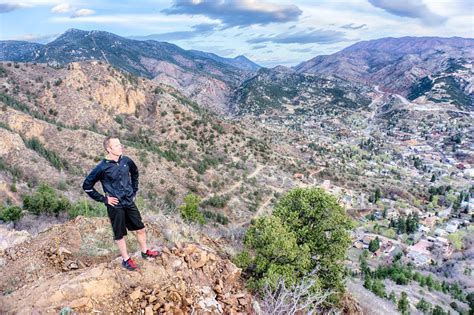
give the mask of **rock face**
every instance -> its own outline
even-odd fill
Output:
[[[4,264],[0,266],[1,273],[0,281],[3,294],[0,298],[0,313],[58,312],[67,306],[76,312],[135,313],[154,314],[158,313],[187,314],[193,312],[197,314],[253,314],[252,298],[244,288],[240,278],[240,269],[227,260],[222,258],[212,249],[202,245],[186,243],[162,248],[161,255],[153,260],[143,260],[138,257],[134,257],[140,267],[137,271],[129,272],[122,267],[120,258],[115,259],[102,257],[84,255],[84,249],[91,237],[102,238],[94,230],[100,230],[108,224],[107,219],[78,218],[63,225],[57,225],[34,238],[7,249],[3,255]]]

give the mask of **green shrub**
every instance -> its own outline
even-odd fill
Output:
[[[199,211],[200,198],[194,194],[190,193],[190,194],[186,195],[184,199],[184,204],[180,206],[180,212],[183,219],[188,222],[196,222],[200,224],[204,224],[205,222],[205,218],[203,214]]]
[[[0,220],[5,222],[9,222],[13,221],[14,222],[19,220],[23,215],[22,210],[20,207],[16,206],[9,206],[7,207],[1,207],[0,210]]]
[[[430,303],[423,299],[425,298],[421,298],[417,304],[416,303],[416,308],[424,314],[429,314],[430,311],[432,306],[431,303]]]
[[[65,198],[57,195],[56,191],[51,187],[46,184],[41,184],[38,188],[35,194],[24,197],[23,204],[24,209],[34,214],[38,215],[42,213],[49,214],[54,214],[56,215],[62,212],[67,211],[71,208],[70,202]]]
[[[122,126],[123,126],[124,122],[124,120],[123,116],[117,115],[114,119],[116,122]]]
[[[211,197],[202,203],[202,206],[206,206],[209,205],[216,208],[222,208],[226,205],[230,198],[229,196],[213,196]]]
[[[203,213],[206,218],[213,220],[223,225],[227,225],[229,222],[229,221],[228,217],[220,213],[213,212],[205,210],[204,209]]]
[[[67,170],[68,166],[67,162],[60,158],[60,157],[56,152],[46,149],[42,143],[40,142],[38,138],[34,137],[33,138],[25,140],[24,141],[25,145],[29,148],[37,152],[42,156],[48,160],[56,169],[61,170],[65,168],[66,168]]]
[[[68,213],[70,218],[74,218],[81,215],[81,216],[90,217],[106,217],[107,215],[107,210],[106,206],[102,203],[98,203],[92,204],[85,200],[81,200],[68,209]]]
[[[244,237],[245,250],[235,257],[234,261],[239,267],[243,268],[249,279],[247,283],[251,289],[260,291],[268,285],[273,290],[275,290],[280,279],[284,280],[287,285],[295,284],[297,280],[301,278],[310,271],[310,258],[309,249],[307,245],[298,245],[296,237],[282,221],[279,217],[270,216],[268,217],[262,217],[254,221]]]
[[[273,213],[295,234],[298,246],[308,246],[312,257],[310,269],[317,269],[323,289],[336,292],[330,297],[331,302],[337,302],[345,290],[344,281],[345,276],[344,263],[351,241],[349,232],[352,227],[352,222],[344,210],[338,203],[335,197],[318,188],[298,188],[292,190],[280,199]]]

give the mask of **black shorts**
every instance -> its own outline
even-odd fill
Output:
[[[135,204],[133,204],[127,207],[113,207],[107,204],[107,211],[112,225],[112,229],[114,234],[114,240],[119,240],[123,238],[127,234],[127,230],[134,231],[142,229],[145,227],[142,221],[140,213],[138,209]]]

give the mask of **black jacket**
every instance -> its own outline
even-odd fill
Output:
[[[138,183],[139,173],[136,165],[129,157],[121,155],[117,162],[112,160],[104,159],[99,163],[85,179],[82,188],[90,197],[97,201],[106,203],[106,196],[119,198],[119,204],[115,207],[126,207],[132,205],[134,201],[134,198],[138,190]],[[94,186],[97,181],[101,182],[104,191],[106,195],[105,197],[97,191]]]

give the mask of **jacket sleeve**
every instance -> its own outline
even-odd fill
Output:
[[[101,178],[103,170],[101,164],[98,164],[85,179],[82,186],[83,189],[90,197],[98,202],[106,202],[107,198],[98,192],[94,187],[94,186],[98,180],[99,181]]]
[[[137,193],[139,184],[139,174],[138,169],[136,165],[132,159],[129,159],[128,163],[129,167],[129,168],[134,195]]]

